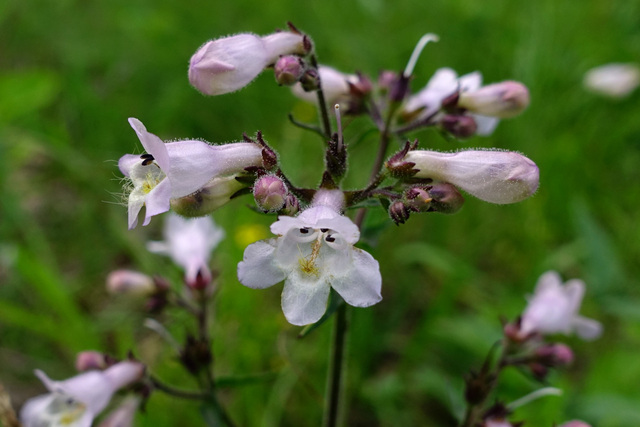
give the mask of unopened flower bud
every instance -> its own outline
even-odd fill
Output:
[[[313,103],[312,96],[307,97],[300,94],[304,93],[317,91],[320,85],[320,77],[318,71],[314,69],[307,69],[303,74],[300,79],[300,84],[299,89],[293,89],[294,94],[298,97],[306,100]]]
[[[554,344],[549,344],[536,349],[535,354],[536,359],[541,363],[547,366],[553,367],[560,366],[565,366],[571,364],[574,359],[573,351],[567,345],[560,343],[552,343]]]
[[[189,69],[189,81],[198,90],[207,95],[218,95],[233,92],[242,88],[247,85],[253,80],[268,66],[274,63],[280,55],[299,54],[306,53],[302,35],[290,32],[279,32],[261,38],[252,34],[239,34],[207,42],[191,57]]]
[[[83,372],[93,370],[102,370],[108,367],[107,361],[104,354],[96,351],[84,351],[77,354],[76,358],[75,367],[78,372]]]
[[[475,91],[461,92],[458,101],[458,106],[467,109],[471,112],[487,116],[502,118],[508,118],[516,116],[525,110],[528,106],[530,101],[529,92],[526,86],[519,82],[511,81],[506,81],[485,86]]]
[[[473,117],[464,115],[445,115],[440,121],[442,128],[457,138],[464,139],[473,136],[477,130],[477,124]]]
[[[397,225],[404,224],[409,217],[410,211],[405,205],[402,201],[395,201],[390,205],[389,210],[389,214],[391,218]]]
[[[254,185],[253,190],[255,201],[259,208],[265,211],[278,211],[284,207],[286,198],[288,191],[286,186],[282,179],[273,175],[265,175],[257,180]]]
[[[548,374],[550,372],[549,371],[548,367],[540,363],[536,362],[533,362],[528,365],[529,369],[535,378],[539,380],[544,380]]]
[[[288,193],[285,199],[285,204],[281,212],[282,215],[295,216],[300,210],[300,204],[298,198],[292,194]]]
[[[426,212],[430,210],[432,198],[425,188],[417,187],[412,187],[406,191],[405,195],[407,200],[407,206],[412,210],[418,212]]]
[[[455,186],[447,183],[439,182],[431,185],[428,193],[431,198],[431,210],[437,212],[448,214],[452,214],[458,212],[462,207],[464,203],[464,197],[460,193]]]
[[[379,73],[378,79],[378,88],[385,91],[388,91],[393,83],[398,77],[398,73],[394,71],[388,70],[384,70]]]
[[[531,195],[537,190],[539,182],[539,171],[535,163],[523,155],[513,152],[471,150],[452,153],[446,153],[422,150],[416,150],[407,152],[404,160],[415,164],[416,178],[427,178],[450,183],[485,201],[498,204],[514,203],[523,200]]]
[[[274,67],[275,78],[278,84],[289,86],[293,85],[301,79],[305,72],[305,67],[304,63],[300,57],[291,55],[283,56],[278,59]]]
[[[187,217],[198,217],[207,215],[230,201],[231,196],[246,186],[236,180],[234,176],[227,176],[215,178],[210,181],[202,188],[194,193],[187,196],[171,200],[171,208],[180,215]]]
[[[149,276],[139,272],[130,270],[115,270],[109,274],[106,281],[107,291],[113,294],[122,294],[142,296],[148,296],[156,292],[156,287],[152,278]]]

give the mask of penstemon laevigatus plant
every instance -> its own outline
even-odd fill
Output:
[[[188,73],[190,84],[205,95],[215,96],[240,90],[265,70],[273,70],[277,84],[291,86],[294,96],[317,104],[320,124],[301,123],[289,114],[291,124],[321,136],[325,142],[324,171],[318,171],[319,185],[314,188],[300,188],[284,174],[279,157],[260,132],[251,137],[244,133],[242,141],[213,145],[198,139],[166,142],[149,132],[137,118],[128,119],[146,152],[141,155],[125,154],[117,164],[127,180],[128,228],[135,228],[144,206],[144,226],[154,217],[172,210],[165,224],[165,242],[149,242],[149,251],[167,255],[186,271],[181,292],[165,279],[133,271],[114,271],[107,280],[109,292],[145,295],[149,312],[160,312],[173,305],[194,315],[195,329],[181,345],[159,322],[150,319],[146,325],[163,336],[174,348],[183,368],[197,380],[201,390],[186,390],[167,385],[131,354],[122,361],[92,351],[79,354],[77,364],[79,375],[65,381],[53,382],[42,372],[37,373],[51,393],[28,401],[20,414],[23,425],[90,425],[119,389],[129,390],[129,396],[100,425],[131,425],[135,411],[155,391],[203,402],[203,415],[207,425],[234,425],[232,419],[216,396],[209,309],[215,296],[217,273],[209,268],[209,257],[225,233],[207,216],[234,198],[252,193],[258,211],[279,216],[270,228],[275,237],[250,244],[236,270],[240,284],[260,290],[283,282],[282,309],[287,322],[310,329],[334,316],[334,329],[325,400],[324,425],[335,426],[344,418],[341,397],[350,306],[367,307],[382,301],[382,279],[377,259],[357,246],[367,209],[385,209],[395,225],[404,224],[412,214],[433,212],[453,215],[465,202],[460,190],[489,203],[504,204],[520,202],[537,192],[540,171],[534,162],[518,152],[478,149],[438,152],[418,148],[419,141],[405,138],[413,131],[432,127],[450,141],[491,134],[500,120],[521,114],[529,104],[529,91],[521,82],[507,81],[483,86],[479,71],[460,76],[450,68],[440,68],[421,91],[411,93],[410,82],[417,59],[427,43],[439,40],[431,33],[421,38],[402,72],[383,71],[376,80],[364,74],[347,74],[318,63],[312,39],[289,23],[289,29],[264,36],[240,34],[207,42],[192,56]],[[492,349],[481,369],[467,376],[465,395],[467,410],[459,419],[462,426],[512,426],[507,419],[520,402],[487,404],[504,367],[525,367],[542,380],[549,368],[565,365],[574,357],[567,345],[543,341],[546,334],[577,331],[582,337],[595,338],[600,332],[600,325],[576,315],[585,284],[569,283],[564,289],[554,272],[541,277],[536,293],[521,317],[505,326],[497,362]],[[380,135],[375,160],[368,168],[371,178],[362,188],[345,190],[341,184],[349,166],[364,167],[348,162],[348,146],[342,131],[342,115],[369,117]],[[349,208],[356,212],[353,219],[344,214]],[[390,156],[393,141],[400,143]]]

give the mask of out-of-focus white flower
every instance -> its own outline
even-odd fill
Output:
[[[583,82],[585,87],[590,91],[613,98],[622,98],[628,95],[636,89],[640,84],[640,68],[637,64],[611,63],[594,68],[586,72]]]
[[[21,422],[27,427],[58,426],[81,427],[89,427],[95,417],[106,407],[114,393],[119,389],[138,381],[144,373],[144,365],[137,362],[123,361],[103,371],[93,371],[84,373],[63,381],[54,381],[50,379],[42,371],[36,370],[36,374],[51,393],[30,399],[26,402],[21,411],[20,416]]]
[[[530,299],[521,319],[520,331],[523,336],[536,332],[543,334],[549,334],[560,333],[569,334],[575,331],[581,338],[589,340],[594,339],[601,335],[602,327],[600,323],[594,320],[581,317],[578,313],[585,290],[585,285],[583,281],[577,279],[569,280],[564,286],[559,273],[550,271],[543,274],[538,280],[534,294]]]
[[[427,84],[422,90],[409,97],[402,108],[402,112],[404,116],[417,120],[425,118],[439,111],[442,106],[442,101],[449,96],[454,94],[458,89],[462,93],[471,93],[480,89],[482,84],[482,76],[480,72],[476,71],[458,77],[456,72],[450,68],[441,68],[436,71]],[[472,112],[469,114],[475,121],[477,126],[476,134],[485,136],[491,134],[495,129],[499,121],[497,117],[490,117]]]
[[[123,400],[118,407],[111,412],[99,425],[98,427],[132,427],[136,413],[141,403],[141,398],[137,395],[130,395]]]
[[[113,271],[107,276],[106,285],[107,291],[113,294],[123,294],[144,296],[148,296],[157,291],[157,288],[152,277],[137,271],[121,269]]]
[[[414,150],[408,152],[404,158],[405,162],[415,163],[414,169],[418,170],[414,177],[423,178],[430,178],[437,181],[448,182],[481,199],[492,203],[503,204],[519,202],[530,196],[537,190],[539,182],[539,170],[535,163],[523,155],[514,152],[479,150],[470,150],[453,153],[446,153],[423,150]]]
[[[94,370],[98,369],[99,370],[105,369],[107,366],[107,360],[104,354],[96,351],[82,351],[76,355],[76,361],[75,366],[77,371],[82,372]]]
[[[350,94],[350,88],[349,83],[355,84],[359,81],[357,75],[343,73],[331,67],[320,65],[318,71],[326,104],[330,106],[348,101]],[[295,96],[305,101],[313,103],[317,103],[317,96],[316,91],[312,91],[308,92],[304,91],[301,84],[299,82],[292,87],[292,91]]]
[[[485,422],[481,425],[484,427],[513,427],[513,426],[510,422],[505,419],[500,417],[501,418],[490,418],[484,421]]]
[[[260,165],[262,161],[261,148],[253,143],[234,143],[219,145],[213,145],[197,140],[188,140],[165,143],[155,135],[148,132],[142,123],[134,118],[130,118],[129,122],[136,132],[147,153],[141,156],[127,154],[120,158],[119,167],[122,173],[132,181],[132,188],[128,198],[128,221],[130,230],[136,226],[138,213],[144,205],[146,207],[144,225],[148,225],[152,216],[169,211],[171,200],[190,195],[203,187],[211,180],[220,176],[231,175],[242,172],[246,167]]]
[[[287,320],[294,325],[305,325],[318,321],[325,312],[330,288],[338,292],[348,304],[359,307],[371,306],[381,300],[381,278],[378,262],[368,253],[353,246],[359,239],[359,229],[350,219],[342,215],[332,206],[320,204],[309,208],[296,217],[281,216],[271,227],[271,231],[279,237],[254,243],[245,249],[243,261],[238,264],[238,279],[245,286],[257,289],[267,288],[285,279],[282,297],[282,308]]]
[[[276,62],[280,55],[299,54],[306,54],[302,35],[290,32],[280,32],[262,37],[252,34],[239,34],[207,42],[191,57],[189,69],[189,81],[198,90],[207,95],[219,95],[236,91],[247,85],[253,80],[267,67]]]
[[[224,230],[216,225],[211,217],[207,216],[198,218],[185,218],[173,213],[166,217],[163,233],[165,241],[152,241],[147,244],[148,251],[169,256],[174,262],[185,270],[185,278],[187,283],[194,283],[199,272],[207,281],[211,279],[211,274],[208,266],[211,253],[224,237]]]

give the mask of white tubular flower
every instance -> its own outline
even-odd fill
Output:
[[[350,95],[350,88],[349,83],[355,84],[359,81],[357,75],[343,73],[331,67],[320,65],[318,71],[326,104],[330,106],[347,101]],[[301,84],[298,83],[291,88],[294,95],[303,100],[312,103],[317,103],[317,98],[316,91],[312,91],[308,92],[304,91]]]
[[[147,244],[148,251],[169,256],[178,265],[184,268],[187,283],[194,283],[199,272],[208,280],[212,277],[208,265],[212,252],[224,237],[224,230],[216,225],[211,217],[207,216],[198,218],[187,219],[175,214],[171,214],[166,217],[163,234],[165,240],[161,242],[153,241]]]
[[[640,84],[640,67],[636,64],[612,63],[593,68],[585,74],[583,84],[590,91],[613,98],[622,98],[627,96],[637,88]]]
[[[238,279],[245,286],[257,289],[267,288],[285,279],[282,297],[282,309],[288,321],[295,325],[304,325],[317,322],[325,312],[331,286],[348,304],[359,307],[367,307],[381,301],[381,278],[378,262],[368,253],[353,246],[359,239],[359,228],[348,218],[339,214],[334,208],[319,204],[306,210],[296,217],[281,216],[271,227],[271,231],[279,237],[254,243],[245,249],[243,261],[238,264]]]
[[[240,34],[207,42],[191,57],[189,69],[189,81],[198,90],[207,95],[219,95],[236,91],[246,86],[252,81],[267,67],[275,62],[280,55],[299,54],[305,53],[302,35],[289,32],[281,32],[262,37],[252,34]]]
[[[532,195],[537,190],[539,183],[539,170],[533,161],[522,155],[514,152],[475,150],[461,151],[454,153],[446,153],[423,150],[409,151],[403,160],[407,162],[413,162],[418,171],[415,177],[431,179],[450,183],[478,198],[485,201],[498,204],[505,204],[518,202]]]
[[[119,389],[138,381],[144,373],[144,365],[136,362],[126,361],[117,364],[103,371],[93,371],[84,373],[63,381],[54,381],[50,379],[42,371],[36,370],[36,374],[51,393],[30,399],[26,402],[21,411],[20,418],[25,427],[58,426],[81,427],[89,427],[96,416],[106,407],[114,393]]]
[[[575,331],[577,335],[586,340],[595,339],[601,335],[602,327],[599,322],[579,316],[578,313],[585,290],[585,285],[583,281],[576,279],[570,280],[563,286],[561,278],[557,272],[550,271],[543,274],[538,280],[534,294],[530,299],[521,319],[520,333],[524,336],[536,331],[543,335],[558,333],[570,334]]]
[[[461,94],[474,92],[480,89],[482,84],[482,74],[477,71],[458,77],[456,72],[452,69],[448,68],[441,68],[436,71],[427,84],[421,91],[408,98],[403,108],[403,114],[408,117],[419,120],[427,117],[439,111],[442,106],[442,101],[459,90]],[[500,120],[495,117],[490,117],[472,112],[469,115],[474,118],[477,126],[476,134],[483,136],[490,135],[495,129]]]
[[[114,294],[121,294],[141,296],[148,296],[156,292],[157,288],[152,277],[137,271],[121,269],[112,271],[107,277],[106,286],[108,292]]]
[[[197,140],[188,140],[165,143],[155,135],[148,132],[142,123],[134,118],[130,118],[129,122],[136,132],[147,154],[140,156],[128,154],[119,159],[119,167],[122,173],[132,181],[132,188],[128,198],[128,216],[129,230],[136,226],[138,213],[144,205],[146,209],[143,226],[148,224],[152,216],[169,211],[171,200],[189,195],[200,189],[217,176],[231,175],[242,172],[246,167],[260,165],[262,160],[260,147],[252,143],[235,143],[220,145],[213,145]]]

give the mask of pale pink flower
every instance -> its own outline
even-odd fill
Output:
[[[520,334],[525,336],[533,332],[537,332],[544,335],[558,333],[569,334],[575,331],[581,338],[588,340],[594,339],[601,335],[602,327],[599,322],[577,315],[585,292],[585,285],[583,281],[576,279],[570,280],[563,285],[560,275],[554,271],[550,271],[543,274],[538,280],[534,294],[530,298],[527,306],[522,316],[521,321]]]
[[[308,208],[296,217],[281,216],[271,227],[271,231],[279,237],[254,243],[245,249],[243,261],[238,264],[238,279],[245,286],[257,289],[266,288],[285,280],[282,296],[282,308],[287,320],[294,325],[304,325],[317,322],[325,312],[330,289],[337,291],[348,304],[359,307],[366,307],[381,301],[381,278],[378,262],[368,253],[353,246],[359,239],[359,229],[350,219],[342,215],[333,207],[325,205],[318,205]]]
[[[194,283],[199,272],[207,281],[212,278],[208,264],[212,252],[224,237],[224,230],[216,225],[211,217],[207,216],[198,218],[184,218],[176,214],[171,214],[166,217],[163,231],[164,241],[153,241],[148,243],[147,248],[152,252],[169,256],[174,262],[185,270],[185,278],[188,283]]]
[[[190,195],[203,187],[211,180],[220,176],[231,175],[242,172],[246,167],[260,165],[262,161],[261,148],[254,143],[233,143],[221,145],[213,145],[197,140],[187,140],[165,143],[155,135],[148,132],[139,120],[130,117],[129,122],[136,132],[147,154],[140,156],[128,154],[119,159],[119,167],[122,173],[132,181],[132,188],[128,197],[129,229],[136,227],[138,214],[143,205],[146,207],[144,225],[148,225],[152,216],[169,211],[171,200]]]
[[[89,427],[94,419],[107,405],[116,391],[141,379],[144,372],[144,365],[137,362],[124,361],[110,367],[103,371],[92,371],[83,373],[63,381],[52,381],[44,372],[37,370],[36,374],[51,393],[30,399],[26,402],[21,411],[20,418],[25,427],[57,426],[82,427]]]

